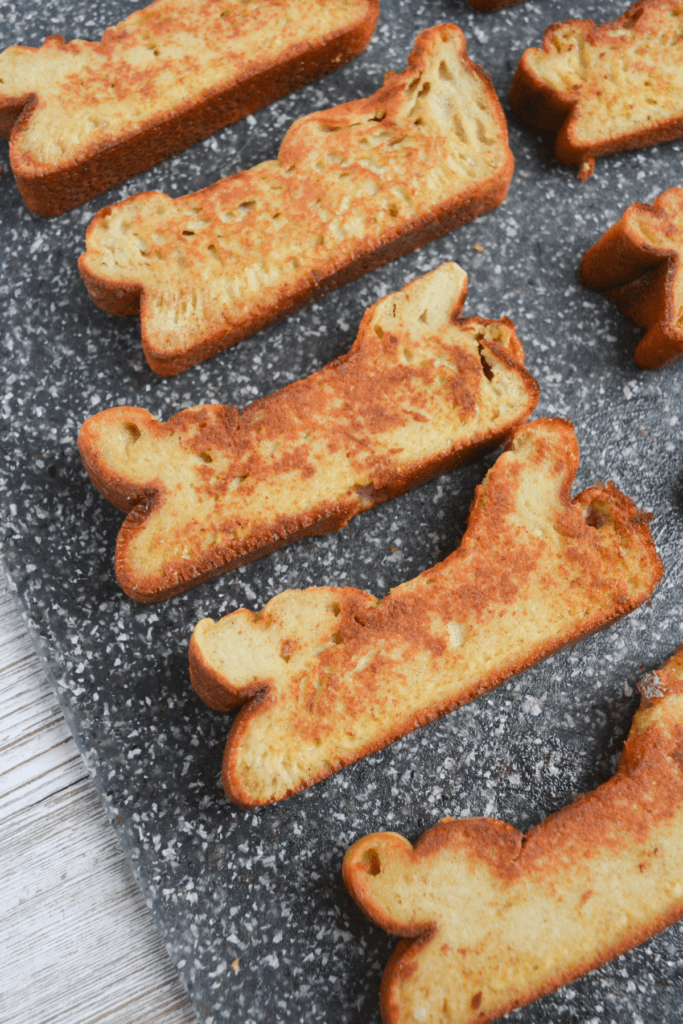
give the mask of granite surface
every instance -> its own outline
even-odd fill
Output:
[[[93,307],[76,271],[85,228],[97,208],[146,188],[179,195],[276,154],[283,133],[297,115],[375,91],[386,68],[403,68],[417,30],[442,20],[455,20],[466,33],[470,54],[487,68],[504,103],[517,59],[553,19],[591,15],[601,21],[624,10],[623,0],[582,3],[535,0],[493,15],[475,14],[463,0],[383,0],[378,28],[369,49],[357,61],[67,215],[49,221],[35,217],[21,203],[9,167],[7,143],[0,150],[2,353],[0,493],[0,548],[10,579],[71,727],[178,970],[203,1022],[377,1022],[380,974],[396,941],[363,918],[343,888],[339,866],[346,846],[371,830],[392,829],[414,839],[444,815],[494,815],[524,830],[612,774],[637,701],[636,680],[675,651],[683,633],[681,467],[683,361],[652,373],[637,369],[631,355],[640,332],[603,298],[576,285],[581,253],[635,200],[647,201],[681,180],[682,142],[605,158],[585,185],[553,159],[540,142],[509,121],[517,172],[502,208],[343,289],[176,379],[155,378],[141,357],[138,319],[110,317]],[[195,621],[243,606],[257,609],[283,588],[350,583],[380,595],[447,555],[458,543],[475,486],[493,458],[452,474],[354,519],[341,533],[309,539],[158,606],[138,606],[123,595],[113,577],[113,550],[122,516],[92,489],[76,451],[77,430],[87,415],[114,404],[144,405],[164,420],[180,408],[206,401],[246,403],[318,368],[349,347],[366,306],[446,259],[457,259],[471,275],[465,314],[513,318],[542,391],[537,414],[572,418],[583,456],[576,489],[609,478],[654,516],[653,532],[668,574],[651,601],[619,624],[511,680],[494,692],[282,804],[249,813],[227,804],[220,785],[221,751],[231,720],[201,705],[188,685],[187,646]],[[683,927],[679,924],[606,967],[511,1016],[518,1021],[680,1022],[683,1002]],[[134,3],[21,0],[4,4],[0,44],[38,44],[50,32],[92,38],[133,9]]]

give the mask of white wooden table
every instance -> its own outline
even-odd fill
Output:
[[[178,1024],[196,1024],[197,1020],[109,823],[6,586],[0,568],[0,1023],[5,1024]]]

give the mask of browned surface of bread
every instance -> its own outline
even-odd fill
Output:
[[[89,226],[79,268],[93,300],[103,309],[120,315],[140,313],[143,350],[152,370],[162,375],[173,375],[237,342],[317,297],[498,206],[505,198],[513,169],[504,113],[488,76],[467,57],[464,36],[456,26],[440,25],[420,33],[405,72],[388,76],[383,87],[371,97],[312,114],[294,123],[285,136],[277,160],[265,162],[192,195],[174,199],[160,193],[144,193],[101,211]]]
[[[243,0],[158,0],[105,32],[100,43],[50,36],[40,48],[14,46],[0,54],[0,133],[10,140],[10,162],[22,197],[32,212],[53,217],[78,205],[354,58],[367,46],[377,19],[380,0],[269,0],[245,5]]]
[[[344,882],[358,905],[382,928],[403,937],[385,970],[381,991],[382,1020],[387,1024],[488,1022],[567,983],[637,945],[682,917],[683,908],[683,647],[656,673],[650,673],[641,683],[642,704],[634,720],[615,776],[544,821],[525,836],[502,821],[491,819],[444,819],[413,846],[393,832],[371,834],[348,849],[343,866]]]
[[[492,12],[516,5],[524,1],[522,0],[468,0],[469,5],[476,10],[483,12]]]
[[[234,407],[209,404],[180,412],[162,424],[144,409],[124,407],[105,410],[88,419],[80,431],[79,446],[86,469],[99,492],[128,515],[118,538],[115,563],[118,582],[129,596],[141,601],[160,600],[235,568],[305,536],[341,528],[352,516],[504,443],[530,415],[538,399],[538,385],[522,367],[524,353],[510,321],[456,320],[466,296],[467,276],[457,264],[446,264],[379,301],[366,312],[352,350],[315,374],[253,403],[240,414]]]
[[[651,205],[637,202],[628,207],[620,220],[606,231],[603,235],[584,255],[579,272],[579,281],[587,287],[602,291],[627,315],[647,331],[636,348],[634,357],[637,364],[644,368],[657,368],[680,356],[683,351],[683,275],[681,271],[681,256],[683,252],[683,188],[672,188],[657,197]]]
[[[680,30],[680,5],[678,0],[642,0],[629,8],[619,19],[596,26],[593,21],[570,21],[552,24],[544,34],[542,49],[532,48],[524,51],[513,80],[509,101],[517,117],[534,132],[557,132],[554,152],[562,164],[579,164],[582,181],[593,173],[595,158],[619,151],[650,146],[683,136],[683,37]]]
[[[265,804],[293,794],[486,691],[559,648],[615,621],[648,598],[663,573],[644,515],[612,485],[595,485],[572,500],[570,490],[578,465],[578,446],[570,424],[562,420],[539,420],[521,427],[477,489],[462,545],[444,561],[391,591],[383,600],[353,588],[319,588],[281,593],[256,614],[243,608],[216,622],[204,618],[196,626],[190,646],[190,674],[195,691],[213,708],[226,711],[246,702],[234,723],[225,748],[222,780],[228,797],[244,806]]]

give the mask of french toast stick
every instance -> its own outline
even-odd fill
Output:
[[[683,647],[662,668],[641,680],[642,705],[636,714],[615,775],[592,792],[581,796],[524,835],[504,822],[488,818],[444,819],[422,836],[414,846],[393,831],[368,835],[346,852],[342,871],[347,888],[362,910],[381,927],[402,938],[384,972],[380,998],[383,1024],[409,1024],[439,1021],[445,1005],[451,1024],[485,1024],[575,979],[614,958],[679,920],[683,911]]]
[[[127,515],[117,542],[115,561],[117,579],[129,597],[146,602],[163,599],[308,535],[339,529],[354,515],[504,443],[535,408],[539,386],[523,368],[524,353],[510,320],[458,319],[467,291],[467,276],[457,264],[446,264],[380,300],[365,313],[352,350],[311,376],[259,400],[240,413],[231,406],[201,405],[178,413],[162,424],[145,409],[126,407],[104,410],[86,421],[79,434],[79,447],[86,469],[98,490]]]
[[[647,599],[664,573],[643,513],[611,484],[593,486],[572,499],[569,492],[579,464],[577,441],[568,421],[542,419],[522,426],[476,490],[467,529],[458,549],[439,564],[393,589],[383,600],[351,587],[324,587],[280,593],[255,614],[242,608],[216,622],[206,618],[196,625],[190,645],[190,676],[196,692],[211,707],[224,712],[244,704],[229,733],[223,760],[223,784],[228,798],[245,807],[283,799],[489,690],[558,649],[612,623]]]
[[[290,126],[276,160],[268,161],[178,200],[156,192],[143,193],[100,211],[88,228],[79,268],[92,299],[105,311],[119,315],[140,314],[143,352],[152,370],[163,376],[176,374],[234,344],[324,294],[498,206],[506,196],[513,168],[504,114],[488,75],[467,57],[464,35],[456,25],[440,25],[420,32],[405,71],[387,76],[384,86],[372,96],[308,115]]]
[[[513,77],[510,100],[514,114],[534,133],[556,132],[555,155],[563,165],[579,165],[579,177],[584,181],[593,173],[596,159],[611,153],[656,145],[683,136],[683,76],[680,72],[683,45],[680,34],[679,0],[639,0],[617,19],[596,26],[590,19],[554,23],[545,32],[542,47],[526,49]]]
[[[0,53],[0,134],[10,140],[10,162],[22,198],[32,212],[45,216],[58,216],[313,80],[340,67],[366,49],[378,16],[379,0],[267,0],[246,4],[241,0],[158,0],[105,31],[100,43],[77,39],[67,43],[59,34],[48,37],[41,47],[13,46]]]
[[[602,236],[584,255],[579,272],[579,281],[588,288],[604,292],[624,313],[647,331],[633,353],[636,363],[643,368],[655,369],[680,356],[683,351],[683,278],[681,271],[681,257],[683,253],[683,188],[674,187],[659,195],[651,205],[638,202],[628,207],[620,220],[606,231]]]

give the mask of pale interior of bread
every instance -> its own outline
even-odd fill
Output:
[[[591,30],[589,22],[561,22],[552,30],[552,50],[531,49],[525,52],[524,60],[530,70],[556,92],[577,100],[572,119],[572,143],[577,146],[597,146],[606,140],[649,128],[683,116],[683,14],[678,0],[643,5],[640,17],[626,16]]]
[[[83,270],[112,285],[140,285],[144,291],[141,309],[145,342],[157,353],[167,356],[210,338],[248,327],[263,307],[273,308],[366,253],[401,236],[492,178],[509,160],[504,122],[485,82],[464,59],[462,37],[445,25],[425,33],[424,69],[393,76],[376,103],[373,97],[316,113],[295,122],[284,139],[278,160],[266,162],[197,193],[174,200],[160,193],[148,193],[117,205],[90,226]]]
[[[406,488],[420,467],[438,463],[492,437],[501,438],[529,415],[535,403],[535,385],[513,360],[523,360],[523,352],[510,322],[454,320],[465,299],[467,276],[458,265],[449,262],[377,302],[366,314],[350,355],[252,405],[231,421],[222,405],[196,407],[161,424],[145,410],[126,407],[100,412],[83,426],[80,444],[87,465],[95,465],[95,478],[119,480],[119,507],[127,509],[153,491],[157,494],[146,519],[119,554],[118,571],[124,567],[142,590],[163,590],[208,558],[226,562],[248,549],[253,538],[277,536],[288,516],[329,515],[329,508],[344,502],[350,515],[376,504],[382,487]]]
[[[348,588],[288,591],[272,599],[256,616],[242,610],[215,622],[205,618],[196,627],[193,641],[203,666],[239,698],[239,688],[264,689],[270,698],[253,711],[227,745],[224,765],[229,789],[240,803],[262,803],[279,799],[382,746],[447,709],[473,697],[542,656],[616,618],[646,598],[662,572],[650,541],[630,525],[636,508],[614,489],[595,487],[569,503],[568,490],[579,462],[574,432],[564,420],[539,420],[522,428],[477,489],[468,527],[458,550],[436,566],[392,590],[382,601]],[[296,624],[301,618],[308,624],[302,633]]]
[[[276,63],[291,47],[314,47],[332,33],[351,28],[367,14],[368,0],[329,0],[324,4],[287,0],[244,4],[244,0],[160,0],[131,14],[125,21],[106,31],[100,43],[74,40],[66,45],[51,37],[38,49],[14,45],[0,55],[0,104],[34,95],[37,99],[29,123],[13,152],[14,169],[29,173],[67,166],[87,154],[203,100],[216,91],[237,85],[265,65]]]
[[[525,836],[501,822],[484,819],[445,820],[413,847],[396,833],[377,833],[358,842],[347,853],[343,870],[348,887],[365,912],[396,935],[430,934],[426,942],[404,949],[401,969],[394,960],[385,977],[385,1018],[395,1024],[446,1021],[456,1024],[492,1019],[580,975],[653,934],[677,918],[683,909],[683,776],[680,755],[683,724],[683,656],[680,651],[659,673],[649,673],[647,686],[658,694],[636,713],[617,774],[600,787],[547,819]]]

